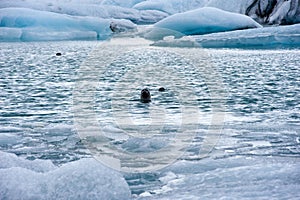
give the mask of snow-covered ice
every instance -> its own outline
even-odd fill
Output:
[[[0,152],[0,195],[1,199],[63,199],[67,197],[70,199],[123,199],[125,200],[130,199],[131,194],[128,186],[124,178],[120,173],[105,167],[95,160],[91,158],[82,159],[78,161],[68,163],[60,167],[54,166],[51,161],[39,160],[31,161],[20,158],[13,154],[2,152]]]

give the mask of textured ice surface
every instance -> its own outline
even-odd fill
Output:
[[[6,17],[7,11],[1,10],[0,15],[2,18],[0,24],[0,41],[23,41],[66,40],[85,40],[106,39],[111,33],[109,27],[110,23],[118,24],[118,28],[122,31],[135,28],[133,24],[149,24],[160,23],[165,25],[159,27],[167,28],[185,34],[200,34],[231,30],[248,28],[258,26],[252,21],[251,23],[245,16],[234,15],[233,13],[246,14],[257,21],[263,24],[294,24],[300,21],[299,1],[267,1],[261,0],[257,1],[251,0],[192,0],[188,1],[182,0],[131,0],[127,1],[117,0],[74,0],[62,1],[54,0],[50,1],[34,0],[17,0],[13,1],[7,0],[2,0],[0,4],[0,8],[24,8],[36,10],[38,12],[31,12],[30,17],[24,17],[27,15],[25,10],[10,10],[10,15]],[[230,15],[225,15],[215,11],[211,11],[204,16],[196,15],[191,19],[183,13],[191,10],[203,8],[204,7],[211,7],[218,8],[225,11],[232,12]],[[24,23],[27,19],[29,24],[33,21],[39,21],[35,27],[26,27],[18,28],[6,25],[7,20],[11,20],[12,14]],[[170,16],[175,20],[175,24],[166,26],[166,22],[158,22],[160,21]],[[54,27],[53,23],[49,26],[48,21],[56,22],[59,26],[64,23],[65,28],[58,27]],[[71,20],[73,24],[71,29],[68,20]],[[39,20],[31,16],[38,16]],[[176,22],[181,22],[180,27]],[[179,19],[175,18],[178,13]],[[163,30],[163,35],[167,31]],[[154,34],[158,35],[159,31]]]
[[[284,163],[272,158],[267,159],[263,162],[258,158],[241,158],[237,157],[224,160],[214,160],[206,159],[201,162],[182,161],[177,163],[162,173],[159,179],[162,185],[160,188],[145,192],[139,195],[139,199],[199,199],[273,199],[295,199],[299,198],[299,192],[295,192],[299,189],[299,178],[300,174],[297,163]]]
[[[60,167],[56,167],[49,161],[42,160],[28,161],[8,153],[0,152],[0,195],[1,199],[75,199],[126,199],[130,199],[130,191],[128,186],[121,174],[105,167],[95,160],[93,159],[84,159],[66,164]]]
[[[13,1],[5,0],[0,3],[0,8],[15,7],[29,8],[42,11],[55,12],[53,13],[65,14],[75,16],[89,16],[102,18],[109,19],[126,19],[136,23],[154,23],[164,18],[169,15],[167,13],[156,10],[139,10],[130,8],[130,1],[105,1],[101,3],[92,1],[80,1],[76,0],[70,1],[54,1],[48,2],[36,0],[31,0],[25,1],[19,0]]]
[[[245,13],[245,10],[248,5],[250,5],[250,0],[240,1],[242,0],[200,0],[202,1],[196,0],[192,0],[188,1],[182,0],[166,0],[162,1],[158,0],[146,0],[148,1],[143,1],[140,3],[136,4],[133,8],[141,10],[159,10],[172,14],[179,13],[198,8],[205,7],[215,7],[224,10],[237,13]]]
[[[241,30],[208,34],[204,35],[191,36],[179,38],[178,39],[174,37],[170,36],[158,41],[153,44],[154,46],[169,47],[193,47],[216,48],[221,48],[225,47],[236,48],[243,48],[264,47],[268,48],[282,46],[300,47],[300,24],[295,24],[297,25],[283,26],[269,27],[253,29]],[[175,36],[177,35],[171,32],[166,32]]]
[[[1,23],[0,41],[10,41],[14,40],[25,41],[59,40],[73,40],[88,39],[92,40],[99,39],[107,39],[112,33],[109,27],[112,20],[103,19],[95,17],[86,17],[72,16],[50,12],[23,8],[2,8],[0,12],[0,25]],[[123,29],[132,29],[136,26],[131,22],[123,20],[115,20],[112,21],[119,27]]]
[[[268,27],[255,29],[241,30],[229,32],[217,33],[199,36],[195,36],[194,39],[203,47],[261,47],[284,46],[300,46],[300,24],[286,26]]]
[[[187,35],[204,34],[218,32],[228,31],[240,29],[255,28],[262,27],[249,17],[241,14],[227,12],[216,8],[208,7],[204,7],[206,8],[202,8],[173,15],[164,19],[154,25],[156,27],[174,30]]]

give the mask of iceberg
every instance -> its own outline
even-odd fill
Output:
[[[25,0],[17,0],[13,1],[7,0],[1,0],[0,8],[15,7],[29,8],[37,10],[46,11],[77,16],[90,16],[104,18],[108,19],[112,18],[119,19],[126,19],[139,24],[144,24],[155,23],[168,16],[173,14],[180,13],[199,8],[206,7],[215,7],[226,11],[248,15],[257,21],[264,24],[294,24],[300,22],[300,9],[298,1],[272,0],[267,1],[263,0],[191,0],[187,1],[183,0],[130,0],[126,1],[122,0],[79,0],[57,1]]]
[[[13,1],[7,0],[1,0],[0,7],[0,41],[37,41],[80,40],[104,40],[110,38],[113,34],[130,30],[136,30],[138,25],[145,25],[154,24],[154,28],[152,32],[148,34],[148,38],[158,40],[162,39],[165,36],[173,35],[177,38],[186,35],[205,34],[251,28],[262,27],[257,23],[266,24],[295,24],[300,22],[300,9],[298,1],[271,0],[267,1],[263,0],[192,0],[188,1],[182,0],[130,0],[126,1],[120,0],[70,0],[66,1],[18,0]]]
[[[54,1],[50,3],[42,1],[34,0],[26,0],[28,1],[16,0],[17,1],[2,0],[0,6],[0,8],[18,7],[19,8],[28,8],[37,10],[69,15],[74,16],[84,16],[97,17],[107,19],[124,19],[128,20],[137,24],[145,24],[154,23],[168,16],[169,15],[165,13],[157,10],[139,10],[130,8],[129,3],[131,2],[123,1],[124,2],[116,1],[105,1],[101,2],[93,1],[89,1],[71,0],[67,2],[61,1]]]
[[[300,24],[294,24],[296,25],[282,26],[268,27],[252,29],[231,31],[226,32],[214,33],[203,35],[188,36],[184,36],[177,34],[178,37],[174,37],[175,33],[174,31],[173,36],[167,36],[160,40],[154,42],[151,46],[172,47],[178,47],[201,48],[199,47],[208,48],[259,48],[282,47],[300,47]]]
[[[152,46],[169,47],[192,48],[199,48],[201,47],[199,43],[193,38],[190,36],[184,36],[177,39],[175,36],[167,36],[162,39],[163,40],[156,41],[152,44],[149,45]]]
[[[300,22],[300,2],[296,0],[289,1],[283,0],[243,0],[245,1],[237,0],[192,0],[188,1],[180,0],[166,0],[162,1],[158,0],[149,0],[147,1],[142,1],[139,3],[135,4],[132,8],[140,10],[158,10],[162,11],[166,13],[173,14],[184,12],[195,9],[205,7],[213,7],[221,9],[226,11],[243,14],[249,16],[257,21],[262,24],[295,24]]]
[[[234,30],[252,28],[258,28],[263,27],[249,17],[241,14],[233,13],[221,10],[216,8],[210,7],[203,7],[205,8],[194,9],[196,10],[188,11],[183,13],[175,14],[160,21],[154,25],[155,27],[173,30],[187,35],[205,34],[217,32],[231,31]]]
[[[53,165],[51,161],[39,160],[31,161],[20,158],[13,154],[2,152],[0,152],[0,195],[1,199],[117,199],[122,199],[126,200],[131,198],[131,192],[125,180],[121,174],[100,164],[100,163],[91,158],[87,158],[72,162],[59,167]]]
[[[291,46],[300,47],[300,24],[294,24],[296,25],[284,26],[268,27],[253,29],[233,31],[229,32],[215,33],[205,35],[193,36],[193,38],[200,46],[208,48],[219,48],[228,47],[232,48],[245,47],[262,47],[287,46]]]
[[[27,41],[72,40],[78,40],[83,39],[87,40],[106,39],[111,36],[112,32],[109,27],[111,22],[111,20],[92,17],[86,17],[72,16],[44,11],[41,11],[24,8],[4,8],[0,10],[0,41]],[[117,20],[113,20],[115,24],[124,29],[134,29],[135,25],[131,21]]]

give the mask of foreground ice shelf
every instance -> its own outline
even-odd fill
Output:
[[[63,199],[67,197],[69,199],[108,199],[125,200],[130,199],[131,194],[128,186],[123,176],[119,173],[102,165],[94,159],[88,158],[66,164],[60,167],[53,165],[51,161],[41,160],[30,161],[20,158],[13,154],[2,152],[0,152],[0,195],[1,199]]]

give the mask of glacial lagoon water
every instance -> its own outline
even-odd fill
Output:
[[[204,63],[202,71],[197,69],[179,55],[165,48],[139,49],[137,43],[137,50],[121,55],[100,75],[93,95],[94,101],[93,107],[99,126],[108,139],[109,144],[128,152],[135,153],[155,152],[168,144],[170,138],[175,138],[176,134],[181,131],[183,106],[197,107],[200,116],[197,126],[188,131],[194,132],[193,138],[182,149],[182,154],[159,170],[151,172],[130,173],[122,172],[129,186],[133,198],[144,199],[227,199],[273,198],[284,199],[298,199],[300,195],[300,172],[299,168],[300,148],[300,76],[299,72],[300,54],[299,49],[202,49],[203,55],[191,54],[198,61]],[[81,68],[96,47],[101,56],[101,42],[81,41],[77,42],[1,43],[0,76],[0,151],[11,153],[28,160],[49,160],[58,166],[86,158],[92,157],[93,151],[86,146],[76,127],[74,120],[74,92]],[[202,157],[197,157],[207,138],[212,137],[208,132],[213,122],[214,103],[207,78],[211,73],[215,73],[213,82],[222,85],[220,98],[215,97],[215,101],[222,101],[222,126],[215,136],[209,153]],[[152,102],[148,104],[139,103],[139,91],[146,86],[152,92]],[[180,91],[187,89],[193,97],[180,96]],[[139,164],[133,159],[126,163],[132,166]],[[167,88],[164,92],[157,91],[160,86]],[[204,73],[206,67],[214,70]],[[56,56],[57,51],[63,55]]]

